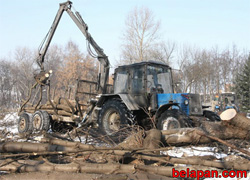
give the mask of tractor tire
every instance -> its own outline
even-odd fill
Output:
[[[209,121],[221,121],[220,116],[216,113],[211,111],[205,110],[203,112],[203,116],[209,119]]]
[[[117,142],[118,139],[124,139],[120,136],[124,136],[124,132],[128,132],[130,123],[131,122],[129,118],[130,118],[131,113],[130,112],[127,108],[124,103],[122,103],[120,99],[111,99],[107,101],[106,101],[103,106],[99,114],[99,128],[102,134],[107,135],[114,141]]]
[[[191,125],[191,123],[188,117],[183,113],[180,110],[176,109],[170,109],[172,110],[168,110],[162,113],[158,119],[157,124],[157,128],[160,130],[166,130],[178,128],[190,127]]]
[[[27,113],[23,112],[25,113],[23,113],[19,116],[18,123],[18,132],[21,134],[28,133],[26,134],[31,134],[33,130],[32,120],[31,119],[31,115]]]
[[[48,131],[50,127],[50,124],[51,118],[47,111],[39,110],[35,112],[32,117],[32,123],[33,127],[36,132],[44,131]]]

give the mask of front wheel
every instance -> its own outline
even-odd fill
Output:
[[[177,109],[170,109],[172,110],[167,110],[161,114],[157,122],[157,128],[160,130],[166,130],[178,128],[190,127],[191,125],[189,118],[183,113]]]
[[[124,103],[122,103],[120,99],[111,99],[107,101],[106,101],[103,106],[100,112],[99,117],[99,127],[102,133],[107,135],[113,139],[114,140],[117,136],[122,134],[123,130],[125,130],[125,131],[129,129],[130,120],[130,114],[131,114],[127,108]],[[119,130],[119,135],[118,133]]]

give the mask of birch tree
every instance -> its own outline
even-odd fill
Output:
[[[156,20],[152,11],[145,7],[137,8],[137,7],[130,11],[125,22],[125,30],[122,36],[123,41],[121,51],[121,57],[120,64],[127,64],[144,61],[150,60],[154,60],[169,63],[173,52],[175,49],[175,43],[171,42],[164,42],[162,38],[162,34],[160,33],[160,29],[161,25],[160,21]]]

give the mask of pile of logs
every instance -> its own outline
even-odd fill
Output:
[[[39,106],[35,108],[35,107],[25,107],[24,109],[26,112],[33,113],[35,112],[35,109],[37,110],[41,109],[53,114],[55,114],[54,109],[55,108],[58,112],[59,115],[71,116],[76,110],[75,107],[75,103],[64,98],[59,98],[53,101],[53,105],[49,102],[43,105],[39,105]]]
[[[66,122],[74,122],[75,120],[79,120],[80,116],[80,114],[78,110],[76,108],[76,102],[65,98],[58,98],[50,102],[49,101],[45,104],[37,106],[38,107],[30,106],[24,107],[23,110],[24,111],[31,114],[35,113],[35,111],[39,110],[43,110],[48,112],[51,116],[53,120],[59,121],[62,120]]]
[[[153,145],[146,149],[142,147],[143,148],[132,149],[128,148],[126,149],[119,146],[115,147],[98,147],[91,145],[50,138],[42,138],[40,143],[22,142],[7,142],[0,145],[1,158],[0,163],[0,171],[21,172],[45,171],[47,172],[54,171],[92,173],[110,174],[111,173],[117,174],[128,173],[132,173],[138,171],[144,171],[155,174],[167,176],[173,175],[171,171],[175,164],[175,169],[179,170],[194,169],[209,169],[207,168],[220,169],[250,170],[250,163],[248,159],[240,158],[236,161],[217,160],[205,157],[190,157],[178,158],[165,155],[160,155],[157,152],[169,150],[174,147],[157,148],[153,148]],[[57,154],[57,162],[53,164],[53,159]],[[179,166],[177,164],[187,164],[187,167]],[[60,160],[58,160],[63,154],[65,156]],[[39,157],[44,157],[41,161]],[[29,160],[25,159],[29,156]]]
[[[250,171],[250,147],[241,148],[227,142],[226,139],[241,139],[249,142],[250,138],[250,120],[233,111],[229,110],[221,114],[222,122],[211,122],[207,121],[201,122],[201,126],[196,128],[173,129],[161,131],[154,129],[143,133],[139,132],[130,136],[123,142],[115,147],[97,146],[55,138],[47,136],[36,142],[5,142],[0,144],[0,171],[11,172],[57,172],[107,174],[127,174],[142,173],[153,174],[158,176],[171,177],[173,167],[176,170],[202,170],[218,170],[218,172],[226,169],[231,170],[243,170]],[[240,156],[235,155],[231,158],[217,159],[216,157],[200,156],[175,157],[168,155],[167,150],[177,148],[173,146],[195,145],[214,142],[215,141],[229,147]]]

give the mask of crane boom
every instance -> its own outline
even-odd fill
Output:
[[[72,4],[71,0],[66,2],[62,3],[60,3],[59,9],[57,13],[50,29],[39,51],[39,55],[37,59],[37,62],[40,67],[42,71],[44,71],[44,67],[43,62],[44,64],[44,58],[47,52],[49,46],[56,30],[64,11],[66,11],[77,26],[86,38],[88,42],[93,48],[97,54],[96,57],[100,63],[100,66],[98,78],[98,89],[101,89],[101,91],[104,95],[106,93],[110,64],[108,58],[101,48],[99,46],[92,37],[90,33],[88,31],[88,27],[86,23],[84,21],[79,13],[80,12],[74,12],[71,10]]]

